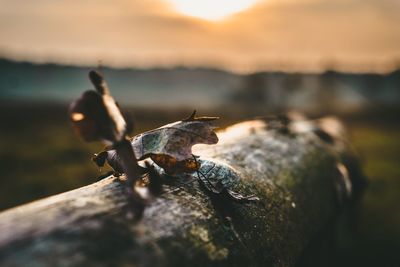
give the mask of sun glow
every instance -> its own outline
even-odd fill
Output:
[[[256,0],[169,0],[179,12],[189,16],[197,17],[209,20],[219,20],[224,18],[230,15],[246,9],[255,4]]]

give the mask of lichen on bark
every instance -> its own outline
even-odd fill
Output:
[[[149,203],[139,221],[133,221],[126,216],[129,206],[121,184],[116,177],[109,177],[97,183],[0,213],[0,265],[7,266],[240,266],[293,266],[301,253],[318,231],[337,216],[340,207],[334,183],[337,175],[337,163],[349,150],[345,148],[340,150],[326,143],[311,132],[304,132],[288,135],[266,129],[265,121],[257,120],[233,126],[219,133],[220,143],[209,147],[202,146],[195,148],[194,153],[201,157],[223,162],[233,168],[240,175],[240,181],[232,188],[245,195],[255,194],[261,200],[256,202],[237,202],[218,194],[208,192],[192,174],[180,177],[162,177],[164,192]]]

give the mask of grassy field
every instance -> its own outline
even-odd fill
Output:
[[[351,130],[353,143],[363,162],[364,171],[368,179],[368,186],[361,202],[360,211],[360,215],[354,235],[345,238],[345,247],[342,252],[348,254],[346,258],[354,259],[351,265],[364,266],[400,266],[400,256],[398,252],[400,251],[400,125],[394,121],[390,121],[385,123],[361,121],[362,122],[353,122],[348,124]]]
[[[2,124],[0,135],[0,167],[1,171],[0,188],[0,211],[8,208],[40,198],[82,186],[95,181],[100,174],[99,170],[90,160],[92,154],[102,149],[101,143],[85,144],[76,137],[68,122],[66,107],[57,105],[45,105],[2,103],[0,107],[0,117]],[[361,203],[359,220],[355,231],[350,234],[338,234],[339,247],[338,254],[340,264],[349,266],[353,265],[386,266],[399,266],[400,258],[400,195],[400,125],[392,119],[363,117],[364,118],[344,118],[352,136],[352,141],[362,160],[369,184]],[[169,122],[181,119],[189,114],[190,110],[181,110],[170,112],[151,110],[135,110],[136,133],[151,129]],[[235,118],[231,117],[220,122],[224,125],[231,123]],[[202,115],[219,115],[214,113]]]
[[[47,104],[40,105],[34,104],[25,104],[1,103],[0,108],[0,117],[2,124],[0,135],[0,167],[1,171],[0,188],[0,210],[8,208],[40,198],[82,186],[94,182],[101,173],[105,173],[107,169],[100,170],[91,162],[91,158],[94,153],[102,150],[104,146],[100,143],[85,143],[75,135],[68,120],[66,106]],[[139,113],[139,119],[135,119],[136,125],[136,132],[140,132],[160,126],[172,119],[177,120],[188,115],[191,111],[184,110],[171,113],[165,112],[151,112]]]

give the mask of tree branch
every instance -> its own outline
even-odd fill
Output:
[[[338,215],[341,207],[346,204],[352,192],[357,190],[353,174],[354,167],[348,165],[345,159],[353,158],[345,140],[342,126],[324,126],[323,131],[332,137],[333,142],[324,141],[315,129],[300,126],[304,122],[297,122],[288,133],[269,129],[263,119],[237,124],[219,133],[220,143],[214,146],[196,146],[195,154],[228,164],[239,173],[241,180],[234,190],[245,195],[254,194],[262,200],[255,202],[236,202],[223,196],[208,193],[193,176],[176,178],[163,176],[163,193],[148,204],[140,221],[134,222],[126,216],[129,205],[123,186],[115,176],[87,186],[5,211],[0,214],[0,266],[269,266],[292,266],[317,232]]]

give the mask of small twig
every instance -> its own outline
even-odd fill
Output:
[[[142,207],[145,200],[134,190],[135,183],[141,176],[141,171],[136,159],[133,149],[128,138],[127,133],[130,128],[123,116],[116,102],[112,96],[106,82],[101,74],[95,71],[90,71],[89,78],[97,91],[87,91],[77,100],[72,103],[70,109],[71,119],[75,128],[82,137],[87,141],[102,141],[108,144],[111,143],[115,149],[122,165],[123,171],[126,175],[126,190],[131,197],[135,206]]]
[[[137,180],[141,177],[140,167],[139,166],[136,159],[134,152],[130,143],[129,140],[126,139],[116,144],[114,144],[117,154],[121,160],[123,167],[125,175],[126,173],[127,179],[127,186],[131,187],[132,188]]]

